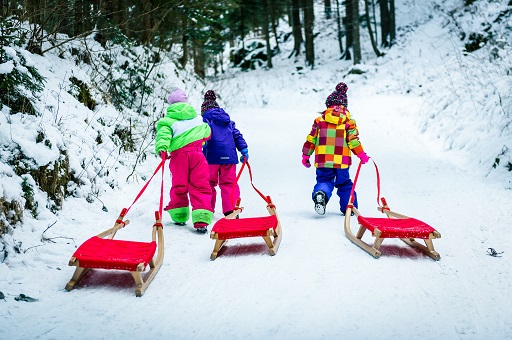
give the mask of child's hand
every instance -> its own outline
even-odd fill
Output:
[[[249,157],[248,153],[248,149],[246,148],[245,148],[241,150],[240,149],[240,153],[243,155],[240,157],[240,162],[244,162],[244,157],[246,162],[247,162]]]
[[[170,155],[166,152],[168,151],[162,151],[164,150],[160,151],[158,152],[160,153],[158,153],[161,159],[169,159],[170,157]]]
[[[361,151],[361,153],[356,156],[361,160],[362,164],[366,164],[369,160],[370,157],[363,151],[362,153]]]
[[[302,164],[307,168],[311,167],[310,158],[310,156],[306,155],[303,154],[302,157]]]

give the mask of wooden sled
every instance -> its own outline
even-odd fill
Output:
[[[236,218],[243,209],[237,205],[233,213],[217,221],[212,229],[210,238],[216,240],[215,247],[210,257],[211,261],[216,259],[221,248],[227,243],[228,239],[250,237],[256,237],[261,236],[267,245],[271,256],[277,253],[282,236],[280,223],[274,206],[269,196],[268,201],[267,209],[270,215],[265,217],[245,218]]]
[[[155,222],[152,229],[152,242],[140,242],[114,239],[116,233],[131,222],[128,220],[123,220],[129,209],[124,208],[118,217],[113,227],[85,241],[74,253],[69,262],[69,266],[76,266],[75,272],[65,288],[68,292],[73,289],[91,269],[124,270],[130,271],[136,283],[135,294],[138,297],[142,296],[158,272],[162,264],[164,256],[164,241],[163,226],[161,222],[163,186],[163,169],[162,176],[160,207],[159,211],[155,212]],[[158,170],[164,166],[165,160],[164,158],[161,163],[132,204],[138,199]],[[149,264],[149,271],[145,271]]]
[[[211,260],[215,260],[223,246],[227,243],[228,239],[251,237],[262,237],[269,249],[270,256],[274,256],[277,252],[282,238],[282,232],[280,223],[277,215],[276,208],[269,196],[264,196],[252,183],[252,175],[250,167],[245,160],[237,177],[238,180],[246,164],[248,168],[252,186],[260,196],[264,199],[267,204],[267,210],[270,216],[247,218],[238,218],[243,209],[240,205],[240,200],[238,197],[233,213],[217,221],[214,225],[209,238],[216,240],[215,245],[210,257]]]
[[[164,247],[163,232],[160,215],[156,212],[156,221],[153,227],[151,242],[140,242],[120,240],[113,239],[117,231],[129,223],[129,220],[123,221],[123,213],[122,212],[115,224],[112,228],[89,239],[82,244],[75,252],[69,261],[69,265],[77,267],[71,279],[65,288],[68,291],[72,290],[80,281],[90,269],[94,268],[120,270],[126,270],[130,271],[136,283],[135,294],[138,297],[142,296],[149,285],[156,275],[162,265],[164,254]],[[151,269],[146,273],[144,273],[148,264]],[[155,260],[154,258],[155,252],[157,255]]]
[[[440,260],[440,255],[434,249],[432,240],[441,237],[441,234],[431,226],[419,220],[394,212],[390,210],[385,198],[381,198],[382,206],[379,201],[380,195],[380,180],[377,166],[374,161],[377,174],[378,193],[377,201],[379,205],[378,210],[385,214],[386,218],[363,217],[353,205],[355,188],[361,165],[359,164],[345,215],[345,221],[344,226],[345,234],[351,241],[374,257],[378,259],[382,253],[378,250],[385,238],[398,238],[408,245],[420,251],[435,260]],[[357,218],[360,228],[355,236],[351,230],[350,225],[352,211]],[[372,245],[362,240],[363,235],[367,230],[371,232],[373,237],[376,237]],[[422,239],[425,244],[420,243],[415,239]]]

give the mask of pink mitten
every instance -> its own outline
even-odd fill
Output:
[[[366,164],[369,160],[370,157],[364,152],[362,152],[356,156],[361,160],[362,164]]]
[[[307,168],[311,167],[310,158],[310,156],[306,155],[303,154],[302,157],[302,164]]]

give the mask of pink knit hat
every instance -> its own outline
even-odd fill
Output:
[[[170,92],[167,97],[167,101],[169,104],[173,104],[179,102],[188,103],[188,98],[184,91],[178,88]]]

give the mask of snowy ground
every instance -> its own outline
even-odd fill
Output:
[[[434,339],[512,339],[512,304],[508,295],[512,287],[512,276],[508,234],[512,207],[512,191],[504,189],[500,181],[461,170],[428,134],[420,134],[417,116],[425,109],[423,98],[383,92],[383,88],[397,86],[391,75],[394,65],[384,67],[370,79],[346,75],[334,65],[319,65],[317,69],[299,74],[284,61],[274,69],[238,74],[236,78],[213,84],[226,100],[224,104],[249,144],[250,160],[256,187],[274,200],[283,230],[283,238],[277,256],[270,257],[262,238],[231,240],[215,262],[208,259],[215,243],[208,236],[195,234],[190,224],[179,228],[165,219],[165,258],[162,268],[142,298],[135,298],[132,275],[124,272],[93,271],[71,293],[64,290],[75,269],[66,265],[76,248],[90,237],[111,227],[121,209],[130,205],[144,182],[132,183],[90,204],[81,199],[69,199],[59,215],[25,223],[17,232],[24,236],[24,251],[0,265],[0,291],[5,294],[5,301],[0,301],[0,339],[124,339],[128,338],[219,339],[331,339],[335,338]],[[325,217],[314,212],[310,196],[314,181],[314,170],[301,167],[301,146],[317,113],[321,111],[326,97],[342,79],[349,85],[349,107],[358,123],[363,146],[380,168],[381,192],[393,210],[427,222],[443,235],[433,242],[442,259],[436,262],[392,238],[383,241],[381,259],[374,259],[349,241],[343,233],[343,220],[335,200],[330,201]],[[118,234],[118,238],[149,241],[154,211],[158,209],[159,181],[158,176],[128,214],[131,223]],[[359,211],[366,216],[378,216],[375,172],[372,165],[364,165],[358,183]],[[245,217],[266,215],[265,203],[250,186],[248,175],[244,173],[240,180]],[[158,159],[150,159],[140,173],[147,175],[157,166]],[[14,300],[20,294],[39,299],[32,303]],[[488,247],[504,253],[499,257],[487,256]],[[170,183],[166,169],[166,193]],[[217,210],[214,221],[222,217]],[[41,242],[43,236],[53,241]],[[109,212],[102,211],[103,203]]]

